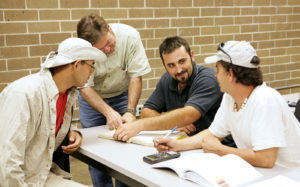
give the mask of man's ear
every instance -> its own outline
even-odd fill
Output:
[[[107,24],[107,27],[109,31],[113,31],[112,30],[109,24]]]
[[[73,68],[77,69],[77,68],[79,64],[80,62],[81,64],[81,60],[76,60],[73,65]]]
[[[230,67],[228,74],[229,72],[230,80],[235,82],[236,79],[233,72],[231,68]]]
[[[195,61],[194,58],[194,51],[192,49],[190,53],[192,53],[190,55],[192,60]]]

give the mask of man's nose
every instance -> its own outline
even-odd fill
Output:
[[[94,70],[95,69],[90,68],[89,77],[93,74]]]
[[[182,68],[181,65],[177,64],[176,67],[177,73],[181,73],[182,72]]]
[[[108,52],[109,52],[111,48],[112,47],[108,45],[108,46],[105,47],[105,51]]]

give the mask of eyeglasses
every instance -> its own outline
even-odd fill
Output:
[[[223,53],[229,57],[231,64],[233,64],[232,61],[232,60],[229,54],[227,53],[222,49],[224,45],[223,41],[222,43],[220,43],[217,49],[218,51],[222,51]]]
[[[95,67],[94,66],[89,64],[84,60],[81,61],[81,62],[88,65],[89,67],[90,65],[91,70],[94,71],[95,69]]]
[[[99,49],[103,51],[104,50],[109,46],[111,46],[114,42],[114,36],[113,32],[109,31],[110,32],[107,32],[106,38],[106,42],[104,46],[100,48]]]

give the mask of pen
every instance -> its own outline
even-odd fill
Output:
[[[163,138],[166,138],[167,137],[172,133],[179,127],[177,126],[175,126],[172,130],[167,133]],[[166,157],[166,152],[160,152],[162,153],[157,153],[156,156],[161,157]]]
[[[167,133],[163,138],[166,138],[167,137],[172,133],[179,127],[177,126],[175,126],[172,130]]]

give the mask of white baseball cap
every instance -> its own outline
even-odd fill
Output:
[[[257,55],[255,50],[248,41],[227,41],[225,44],[221,43],[218,48],[218,52],[216,55],[208,57],[205,58],[205,63],[209,64],[211,63],[215,63],[221,60],[236,65],[249,68],[258,68],[258,65],[253,65],[255,64],[250,63],[253,57]]]
[[[68,38],[59,44],[58,50],[57,52],[53,51],[50,52],[47,57],[44,63],[40,65],[43,67],[41,68],[50,68],[65,65],[73,62],[77,60],[95,60],[95,62],[101,62],[105,61],[107,57],[106,56],[102,51],[94,47],[87,41],[83,39],[79,38]],[[56,55],[52,57],[51,58],[52,55]]]

